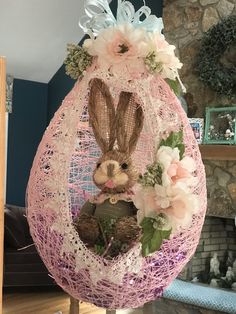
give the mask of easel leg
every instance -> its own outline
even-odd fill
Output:
[[[79,314],[79,300],[77,300],[72,297],[70,297],[70,310],[69,314]]]
[[[6,100],[6,61],[4,57],[0,57],[0,314],[2,314],[2,290],[3,268],[3,254],[4,232],[4,213],[5,191],[5,185],[4,187],[5,179],[5,130],[5,115],[6,115],[5,111],[6,107],[5,108]]]

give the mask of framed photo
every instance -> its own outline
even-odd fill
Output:
[[[206,107],[206,122],[204,140],[204,144],[236,144],[236,105],[231,107],[212,108]]]
[[[196,141],[197,139],[198,144],[201,144],[203,140],[203,135],[204,123],[204,119],[200,118],[188,118],[189,122],[194,134]]]

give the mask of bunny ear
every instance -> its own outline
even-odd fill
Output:
[[[144,116],[143,111],[141,106],[136,102],[132,93],[125,92],[121,92],[120,95],[119,102],[117,108],[116,121],[117,143],[120,151],[125,152],[130,154],[134,151],[140,134],[143,126]]]
[[[115,110],[112,97],[106,84],[101,80],[97,78],[90,81],[90,91],[88,105],[88,109],[90,118],[90,122],[93,129],[95,138],[103,153],[105,153],[112,150],[116,137],[116,133],[114,129],[115,117]]]

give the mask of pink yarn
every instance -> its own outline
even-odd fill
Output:
[[[32,168],[28,186],[28,219],[31,233],[37,248],[46,266],[59,285],[74,298],[93,303],[99,306],[112,309],[137,307],[161,296],[163,291],[179,273],[194,253],[199,240],[206,208],[206,193],[204,168],[197,144],[187,118],[178,100],[164,81],[159,77],[146,76],[136,80],[130,81],[126,73],[121,77],[112,76],[94,67],[85,76],[82,80],[77,82],[72,90],[67,96],[48,127],[39,146]],[[89,125],[87,107],[89,81],[94,77],[98,77],[104,80],[109,87],[113,98],[117,101],[120,91],[125,90],[135,93],[138,100],[142,106],[145,116],[145,123],[135,152],[133,156],[138,168],[143,172],[147,164],[153,161],[155,150],[155,143],[171,131],[177,131],[183,125],[186,155],[194,158],[197,166],[196,174],[200,180],[193,192],[199,196],[200,200],[199,214],[193,217],[192,226],[187,230],[183,230],[164,242],[160,250],[151,256],[141,259],[141,265],[138,273],[134,271],[134,258],[129,253],[120,256],[112,261],[108,261],[99,256],[96,256],[86,248],[80,240],[73,227],[73,218],[89,195],[94,195],[98,192],[92,180],[92,171],[100,154],[100,150],[95,141],[92,129]],[[108,279],[107,275],[110,272],[121,279],[116,282]],[[100,276],[95,280],[96,275]]]

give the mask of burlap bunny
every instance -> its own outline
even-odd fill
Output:
[[[132,162],[131,155],[135,149],[141,131],[143,126],[144,115],[141,106],[137,103],[133,94],[129,92],[122,91],[119,96],[119,100],[116,110],[115,108],[112,97],[106,84],[101,80],[96,78],[91,81],[88,107],[90,119],[90,123],[93,129],[95,138],[102,151],[102,155],[97,162],[96,168],[93,173],[93,179],[95,184],[102,191],[96,197],[85,203],[81,210],[75,225],[80,237],[88,246],[92,247],[98,245],[102,241],[105,247],[110,245],[109,251],[108,255],[112,256],[116,255],[121,251],[129,248],[140,236],[141,232],[136,220],[136,209],[132,201],[132,187],[137,181],[139,174]]]

